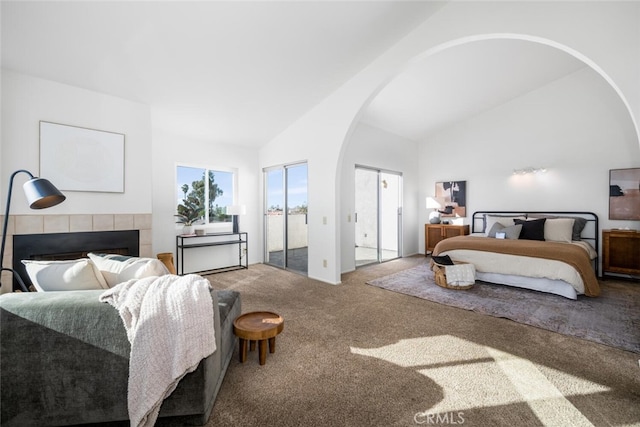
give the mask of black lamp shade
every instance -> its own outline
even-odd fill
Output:
[[[51,207],[63,202],[66,198],[51,182],[46,179],[37,177],[28,181],[23,185],[23,189],[31,209],[42,209]]]

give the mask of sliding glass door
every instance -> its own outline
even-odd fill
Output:
[[[266,191],[265,198],[266,203],[265,216],[265,244],[266,246],[265,263],[284,268],[284,218],[283,211],[285,206],[284,187],[284,169],[275,169],[273,170],[265,171],[265,187]]]
[[[379,195],[378,176],[378,172],[374,170],[362,168],[356,168],[355,173],[355,180],[356,184],[355,191],[355,260],[357,266],[378,262],[378,199]]]
[[[380,226],[380,253],[379,260],[381,262],[397,258],[401,256],[400,250],[402,242],[401,235],[402,214],[401,195],[401,175],[394,173],[380,171],[380,195],[379,216]]]
[[[402,244],[401,240],[402,208],[402,177],[400,173],[365,167],[357,165],[355,173],[355,267],[373,263],[381,262],[400,257]]]
[[[307,206],[307,163],[301,163],[265,169],[265,259],[268,264],[306,274],[308,270]]]

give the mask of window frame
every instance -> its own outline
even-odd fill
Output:
[[[198,163],[176,162],[174,165],[174,192],[173,197],[174,203],[173,212],[177,215],[177,203],[175,203],[176,197],[178,195],[177,190],[180,184],[178,181],[178,170],[180,167],[187,168],[204,170],[206,177],[209,171],[213,171],[215,176],[216,172],[229,173],[232,175],[231,183],[232,201],[230,204],[237,205],[238,197],[238,169],[233,167],[211,166],[206,166]],[[194,224],[194,226],[200,229],[204,229],[209,232],[216,231],[231,231],[232,225],[232,221],[231,217],[222,222],[209,222],[208,208],[205,213],[205,223],[199,224]],[[184,224],[176,223],[176,230],[181,230]],[[208,203],[208,191],[205,190],[205,203]],[[191,183],[187,183],[191,188]]]

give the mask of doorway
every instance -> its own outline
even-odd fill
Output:
[[[401,257],[402,216],[402,174],[398,172],[387,171],[363,166],[355,166],[355,263],[356,267],[374,263],[378,263]]]
[[[307,193],[307,163],[301,163],[264,169],[265,195],[265,207],[264,211],[265,225],[265,262],[271,265],[301,273],[306,275],[308,271],[308,256]]]

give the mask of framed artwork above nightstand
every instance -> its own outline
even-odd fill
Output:
[[[443,182],[436,182],[435,195],[436,198],[443,201],[443,205],[439,211],[441,217],[466,217],[466,201],[467,195],[466,186],[466,181],[445,181]]]

